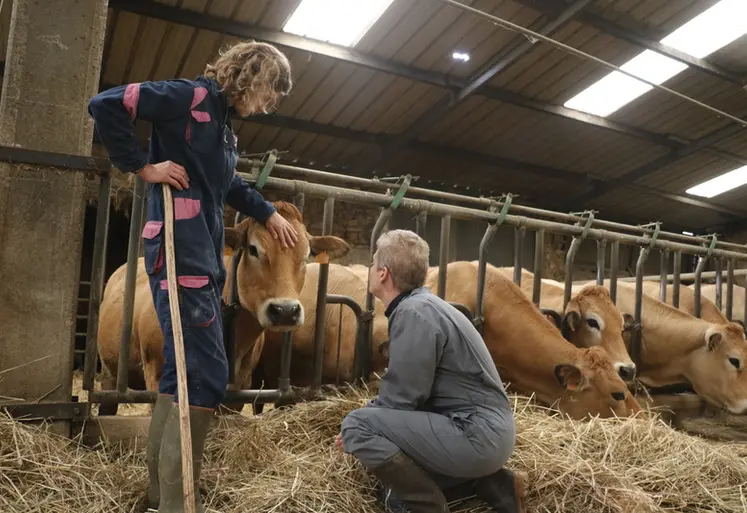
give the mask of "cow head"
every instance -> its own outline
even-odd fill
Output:
[[[703,345],[697,349],[689,360],[688,377],[696,393],[710,403],[726,409],[733,414],[747,414],[747,343],[743,329],[738,323],[729,323],[727,324],[710,324],[704,335]]]
[[[598,346],[604,348],[614,362],[614,366],[621,378],[625,381],[632,381],[636,375],[636,367],[626,349],[623,332],[626,328],[626,320],[614,304],[607,289],[597,285],[588,285],[571,297],[563,314],[543,308],[543,313],[560,329],[565,339],[580,348],[588,348]]]
[[[264,225],[251,218],[246,219],[233,228],[225,228],[225,243],[235,251],[241,250],[241,257],[238,267],[238,293],[241,306],[254,314],[263,329],[287,330],[296,328],[304,324],[304,310],[299,298],[305,280],[308,257],[325,252],[332,258],[342,257],[351,249],[344,240],[333,236],[314,237],[308,233],[299,211],[292,203],[275,201],[274,205],[278,213],[291,223],[299,235],[299,239],[293,248],[284,248],[280,242],[273,237]]]
[[[558,403],[559,409],[573,418],[581,418],[585,416],[593,416],[608,417],[612,416],[625,417],[638,413],[641,408],[620,377],[609,356],[600,346],[580,350],[580,355],[574,363],[557,364],[554,369],[555,375],[558,382],[565,390]]]

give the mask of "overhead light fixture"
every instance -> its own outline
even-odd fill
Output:
[[[690,188],[686,190],[686,193],[707,198],[711,198],[741,186],[747,184],[747,165],[739,168],[716,177]]]
[[[694,236],[694,233],[693,232],[683,231],[682,230],[682,234],[689,236]]]
[[[720,49],[747,33],[747,0],[723,0],[681,26],[659,42],[697,58],[703,58]],[[565,107],[604,117],[608,116],[652,89],[652,86],[617,71],[613,71],[566,102]],[[687,65],[651,50],[646,50],[621,66],[620,69],[653,83],[659,85],[687,69]]]
[[[355,46],[392,3],[394,0],[369,0],[361,1],[339,0],[302,0],[284,26],[283,31],[343,46]]]
[[[451,57],[455,60],[459,60],[463,62],[466,62],[470,60],[470,56],[468,53],[458,52],[454,52]]]

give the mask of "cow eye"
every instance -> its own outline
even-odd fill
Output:
[[[617,401],[621,401],[625,400],[625,393],[623,392],[614,392],[610,395],[612,395],[613,399]]]
[[[599,330],[600,328],[599,323],[594,319],[587,319],[587,323],[590,328]]]
[[[733,358],[729,358],[729,362],[738,370],[740,369],[740,360],[732,357]]]
[[[248,248],[249,254],[254,257],[259,257],[257,247],[254,245],[249,245]]]

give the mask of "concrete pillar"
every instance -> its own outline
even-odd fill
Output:
[[[0,395],[47,402],[66,402],[71,400],[71,380],[75,321],[83,224],[86,176],[80,173],[39,169],[29,166],[0,163],[0,349],[0,371],[20,366],[18,370],[4,373],[0,382]],[[87,113],[87,101],[97,93],[106,25],[107,0],[69,0],[65,1],[15,0],[12,4],[11,20],[0,111],[0,144],[54,152],[90,155],[93,125]],[[70,426],[63,422],[55,425],[55,431],[66,433]]]

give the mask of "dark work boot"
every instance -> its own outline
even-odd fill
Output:
[[[384,464],[369,470],[382,482],[385,490],[391,489],[396,494],[397,502],[396,510],[412,513],[448,513],[449,511],[446,500],[441,490],[428,474],[400,450],[394,457]]]
[[[507,469],[503,468],[493,474],[475,480],[474,490],[478,498],[488,504],[499,513],[526,513],[525,497],[526,495],[524,477]]]
[[[171,409],[164,429],[159,458],[159,467],[160,501],[158,513],[184,513],[184,504],[181,457],[181,443],[179,413],[179,406],[175,404]],[[214,414],[214,410],[190,407],[190,422],[192,443],[193,473],[195,493],[196,513],[205,513],[200,494],[199,482],[206,436],[211,424]]]
[[[160,495],[158,477],[158,458],[160,450],[163,431],[169,412],[173,404],[173,396],[158,394],[152,413],[148,436],[148,442],[146,456],[149,481],[146,502],[146,507],[156,510],[158,508]]]

